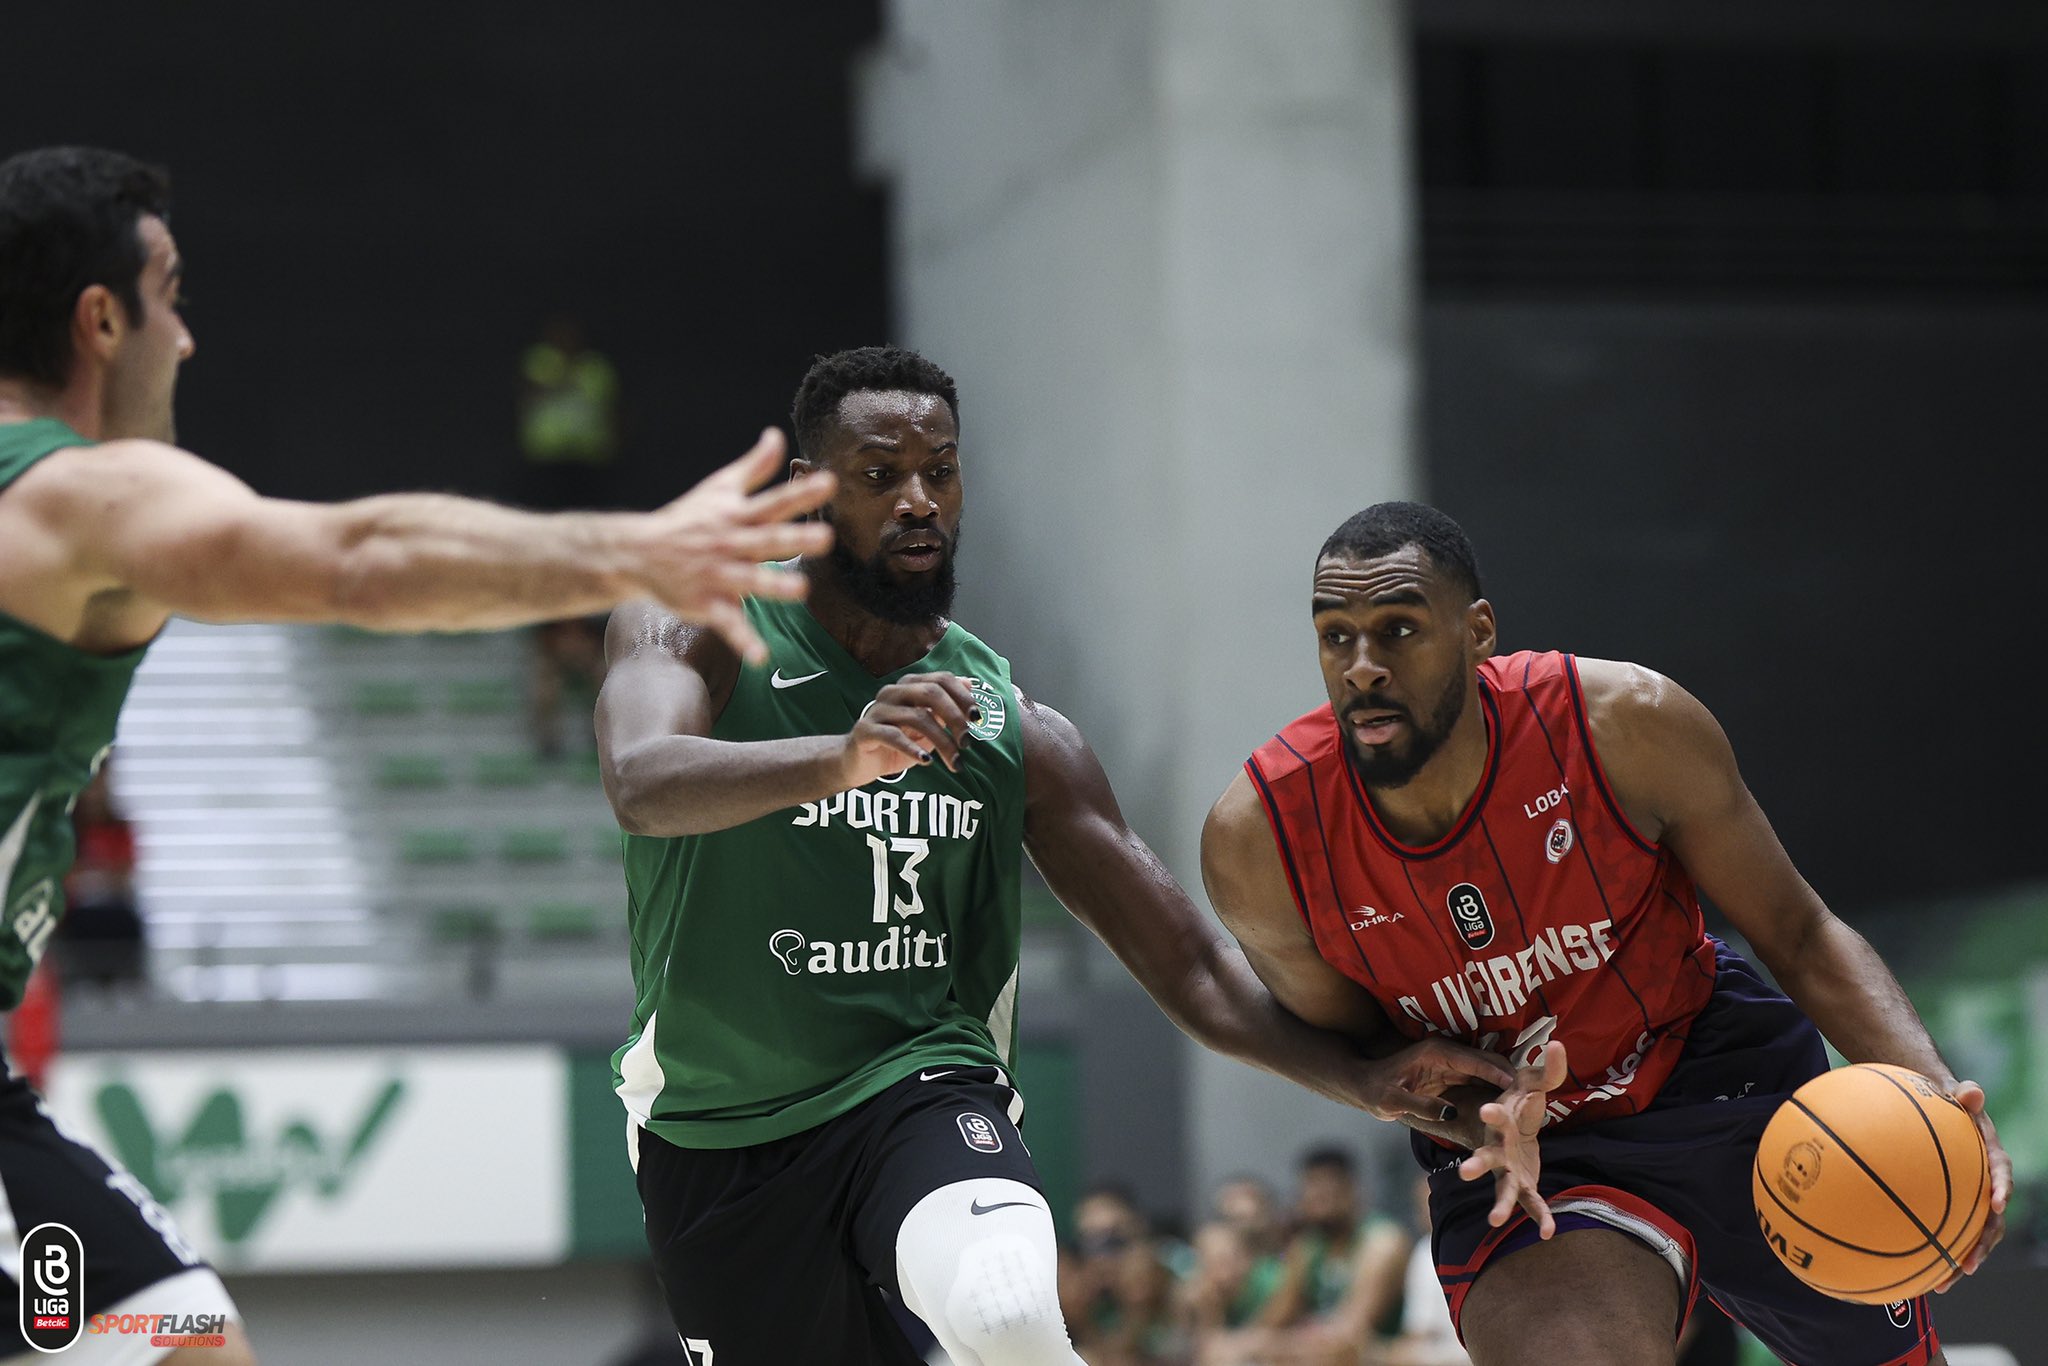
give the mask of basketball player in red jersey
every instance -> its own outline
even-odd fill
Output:
[[[1783,1357],[1804,1366],[1923,1366],[1944,1361],[1923,1298],[1880,1307],[1844,1304],[1804,1287],[1765,1246],[1752,1211],[1750,1169],[1760,1131],[1784,1096],[1828,1066],[1818,1027],[1849,1060],[1898,1063],[1929,1075],[1975,1117],[1991,1153],[1993,1214],[1957,1274],[1974,1271],[2001,1236],[2012,1167],[1984,1111],[1981,1087],[1954,1079],[1889,970],[1800,877],[1741,778],[1726,738],[1710,713],[1675,683],[1637,665],[1530,651],[1495,657],[1496,628],[1466,536],[1448,516],[1418,504],[1383,503],[1350,518],[1321,549],[1311,601],[1329,704],[1299,719],[1255,753],[1210,814],[1203,836],[1203,871],[1214,904],[1278,999],[1308,1022],[1351,1033],[1375,1053],[1435,1034],[1505,1053],[1522,1071],[1507,1092],[1465,1094],[1451,1122],[1404,1118],[1430,1180],[1433,1235],[1440,1277],[1475,1366],[1567,1361],[1577,1366],[1647,1366],[1674,1361],[1676,1335],[1701,1288]],[[1782,995],[1703,929],[1696,887],[1723,909],[1785,990]]]

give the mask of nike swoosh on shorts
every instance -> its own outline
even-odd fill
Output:
[[[1043,1208],[1032,1202],[1024,1201],[1002,1202],[984,1206],[977,1199],[970,1204],[970,1213],[975,1216],[984,1215],[1003,1208],[1017,1206],[1033,1208]]]

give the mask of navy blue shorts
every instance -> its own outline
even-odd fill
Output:
[[[1761,1132],[1787,1094],[1829,1067],[1824,1046],[1811,1021],[1732,950],[1718,944],[1714,995],[1691,1027],[1685,1051],[1658,1096],[1644,1112],[1542,1136],[1540,1187],[1561,1231],[1600,1227],[1629,1231],[1664,1256],[1688,1287],[1684,1315],[1701,1291],[1784,1360],[1799,1366],[1926,1366],[1938,1344],[1925,1297],[1888,1306],[1858,1306],[1828,1298],[1798,1282],[1763,1242],[1753,1207],[1751,1168]],[[1494,1181],[1463,1182],[1455,1168],[1462,1155],[1415,1134],[1413,1147],[1430,1176],[1434,1256],[1454,1318],[1485,1266],[1536,1241],[1535,1224],[1519,1212],[1501,1229],[1488,1226]]]

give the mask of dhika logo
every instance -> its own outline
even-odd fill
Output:
[[[171,1206],[187,1197],[212,1199],[219,1235],[233,1245],[252,1237],[281,1194],[296,1188],[332,1201],[342,1195],[404,1097],[406,1082],[394,1077],[369,1098],[356,1123],[345,1133],[323,1134],[305,1119],[293,1119],[272,1136],[249,1133],[237,1092],[221,1087],[206,1097],[180,1135],[153,1119],[136,1089],[120,1081],[100,1087],[94,1105],[121,1162],[147,1191],[127,1191],[140,1205],[151,1196]]]
[[[1495,927],[1481,892],[1475,885],[1462,883],[1453,887],[1447,895],[1447,906],[1455,926],[1464,942],[1473,950],[1489,945],[1495,936]]]

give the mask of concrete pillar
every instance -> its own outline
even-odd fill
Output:
[[[1414,493],[1414,278],[1405,102],[1405,12],[1389,0],[890,0],[884,42],[862,73],[862,157],[891,186],[898,338],[931,356],[960,380],[968,502],[959,617],[1012,658],[1021,688],[1072,716],[1102,757],[1129,818],[1200,901],[1198,841],[1202,817],[1251,749],[1322,698],[1306,611],[1313,550],[1344,516],[1373,501]],[[1180,1042],[1163,1022],[1087,1048],[1084,1069],[1178,1070],[1185,1080],[1183,1114],[1120,1117],[1129,1142],[1088,1158],[1098,1172],[1170,1171],[1175,1206],[1191,1210],[1218,1176],[1245,1167],[1282,1178],[1296,1149],[1315,1137],[1379,1138],[1376,1123]]]

